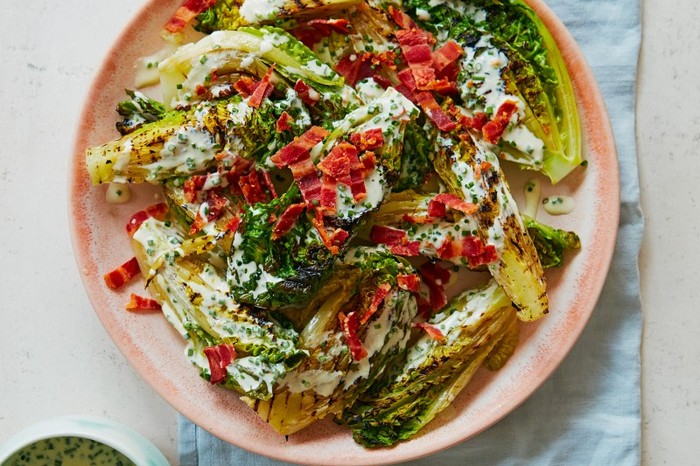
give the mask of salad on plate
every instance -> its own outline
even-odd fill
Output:
[[[480,367],[498,371],[516,349],[520,324],[546,317],[549,307],[544,268],[563,265],[565,251],[581,247],[577,235],[539,222],[534,211],[518,209],[504,172],[517,167],[538,172],[556,184],[582,164],[579,118],[570,79],[554,39],[532,10],[520,0],[406,0],[402,2],[339,0],[296,2],[285,0],[186,0],[164,27],[164,49],[140,61],[136,88],[118,106],[117,138],[86,151],[86,166],[94,185],[106,184],[109,202],[126,202],[130,184],[147,183],[161,186],[164,201],[134,214],[126,223],[135,257],[104,276],[107,285],[116,289],[141,274],[151,296],[131,295],[127,310],[159,310],[185,340],[185,354],[207,382],[237,392],[250,408],[282,435],[292,434],[328,416],[351,429],[355,441],[367,447],[389,446],[413,437],[453,401]],[[555,198],[549,201],[565,214],[571,199]],[[537,193],[534,180],[525,189]]]

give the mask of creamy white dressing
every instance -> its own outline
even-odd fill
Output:
[[[356,84],[355,89],[360,99],[365,103],[367,103],[379,98],[384,92],[384,90],[374,79],[370,77],[361,80]]]
[[[240,15],[251,24],[254,24],[265,20],[274,18],[282,7],[284,6],[284,0],[245,0],[239,10]]]
[[[525,206],[522,210],[522,213],[532,218],[536,218],[541,195],[541,182],[536,178],[530,178],[525,184],[523,189],[524,193]]]
[[[286,386],[291,393],[301,393],[307,390],[313,390],[319,395],[327,397],[333,394],[333,393],[342,380],[343,373],[339,371],[328,371],[316,369],[313,369],[301,372],[295,371],[287,373],[285,377],[279,381],[279,385],[283,387]]]
[[[430,21],[431,17],[430,13],[426,10],[421,8],[417,8],[416,11],[416,17],[421,21]]]
[[[342,183],[338,183],[336,191],[336,216],[340,218],[356,219],[368,211],[376,208],[383,201],[385,194],[384,190],[386,186],[382,169],[375,168],[365,177],[364,182],[367,196],[356,203],[352,194],[350,187]]]
[[[113,182],[108,185],[106,192],[105,197],[106,202],[113,204],[122,204],[126,203],[130,200],[131,196],[131,191],[129,185],[125,183]]]
[[[248,118],[252,115],[254,109],[248,104],[248,100],[246,99],[236,103],[229,103],[226,108],[229,114],[229,118],[232,123],[236,125],[241,125],[245,123]]]
[[[303,65],[302,68],[303,69],[321,77],[328,78],[334,74],[333,70],[326,64],[317,59],[315,60],[311,60]]]
[[[112,165],[112,169],[114,174],[113,181],[119,183],[128,183],[128,179],[124,175],[130,163],[131,157],[131,152],[133,149],[133,143],[131,139],[127,139],[124,143],[123,148]]]
[[[527,154],[527,158],[513,156],[510,152],[503,151],[499,154],[504,159],[527,164],[536,167],[540,167],[544,159],[544,142],[536,136],[523,124],[509,126],[503,134],[501,140],[505,142],[522,153]]]
[[[238,358],[232,361],[227,368],[227,372],[232,375],[236,381],[245,392],[257,391],[264,385],[268,393],[272,393],[273,386],[278,380],[286,374],[286,369],[283,363],[269,363],[262,358],[257,356],[247,356],[242,358]]]
[[[218,152],[219,146],[209,132],[192,126],[187,126],[180,129],[170,138],[166,141],[159,160],[143,167],[150,172],[150,178],[155,179],[159,171],[164,169],[173,171],[182,174],[187,174],[205,169]]]
[[[493,113],[507,100],[519,101],[519,106],[524,107],[519,98],[509,95],[505,89],[505,82],[500,78],[503,70],[510,62],[505,54],[491,44],[491,35],[483,35],[474,47],[464,47],[465,56],[461,61],[461,68],[467,72],[470,79],[461,89],[462,97],[469,109],[477,109],[489,113]]]
[[[575,205],[575,201],[572,197],[563,195],[557,195],[555,196],[550,196],[543,199],[542,203],[545,211],[551,215],[563,215],[571,213],[574,209]]]

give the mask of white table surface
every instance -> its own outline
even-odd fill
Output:
[[[110,340],[87,301],[73,257],[67,223],[67,166],[77,119],[89,82],[114,39],[144,1],[38,0],[31,2],[3,2],[0,17],[0,338],[0,443],[26,425],[54,415],[86,414],[110,417],[140,431],[154,442],[175,466],[177,462],[176,413],[132,369]],[[643,206],[647,223],[641,258],[642,289],[645,321],[643,348],[643,463],[650,465],[682,465],[700,462],[700,352],[698,296],[700,289],[699,209],[697,196],[700,192],[700,60],[700,6],[693,0],[643,0],[644,31],[638,94],[638,143]]]

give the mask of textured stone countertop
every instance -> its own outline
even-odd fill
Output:
[[[177,465],[176,413],[137,375],[112,343],[95,315],[80,282],[67,225],[67,168],[78,115],[94,72],[122,28],[144,1],[125,0],[115,3],[84,0],[38,1],[4,5],[0,21],[0,241],[0,443],[19,429],[46,417],[67,414],[88,414],[109,417],[132,427],[148,437]],[[642,293],[644,302],[643,371],[643,464],[693,464],[700,460],[700,350],[698,301],[700,269],[700,209],[697,202],[700,191],[700,80],[700,28],[700,6],[692,0],[642,0],[644,24],[637,107],[639,160],[643,207],[647,223],[641,258]]]

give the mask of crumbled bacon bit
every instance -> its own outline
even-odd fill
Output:
[[[518,111],[517,103],[513,101],[507,100],[497,109],[496,113],[490,122],[487,123],[482,129],[483,136],[486,141],[492,144],[497,144],[499,140],[507,128],[512,116]]]
[[[434,217],[441,217],[445,215],[445,207],[449,207],[452,209],[457,210],[467,215],[473,215],[479,210],[477,205],[466,201],[453,194],[447,193],[442,193],[435,196],[429,201],[428,210],[428,214]]]
[[[416,274],[398,274],[397,277],[397,283],[399,288],[416,293],[419,292],[420,286],[420,277]]]
[[[408,30],[411,29],[418,29],[417,24],[406,13],[399,9],[389,4],[388,11],[391,17],[398,26],[402,29]]]
[[[313,147],[320,142],[329,134],[328,130],[317,126],[313,126],[302,135],[282,148],[269,159],[279,168],[291,165],[306,156]]]
[[[448,40],[439,48],[432,52],[433,67],[438,74],[444,71],[449,66],[456,62],[464,53],[464,50],[453,40]]]
[[[273,230],[272,237],[273,241],[280,239],[291,230],[297,218],[303,211],[306,207],[306,203],[299,203],[297,204],[293,204],[286,208],[286,209],[280,217]]]
[[[268,198],[263,189],[261,181],[257,170],[253,169],[249,174],[240,176],[238,183],[239,186],[247,203],[250,205],[260,202],[265,202]]]
[[[449,281],[451,274],[449,270],[440,266],[436,263],[432,262],[428,262],[421,267],[420,272],[424,282],[429,290],[429,299],[432,310],[438,310],[447,304],[447,297],[445,291],[445,286]]]
[[[291,128],[290,122],[293,121],[292,117],[284,110],[278,119],[276,123],[276,128],[277,132],[284,132],[290,130]]]
[[[373,52],[367,52],[359,54],[353,54],[343,57],[336,66],[336,71],[344,77],[347,84],[354,87],[360,80],[367,78],[372,78],[383,87],[390,84],[385,78],[378,74],[378,70],[383,66],[392,70],[396,68],[395,60],[397,56],[392,52],[375,53]]]
[[[254,91],[250,97],[248,101],[248,105],[253,108],[259,108],[265,98],[269,97],[274,88],[270,81],[276,65],[272,64],[262,79],[257,85]]]
[[[208,223],[217,219],[222,215],[224,207],[228,204],[228,199],[219,195],[214,191],[209,191],[205,200],[206,206],[206,212],[204,216],[202,214],[202,209],[200,208],[197,213],[195,219],[191,225],[189,233],[190,235],[194,235],[204,227]]]
[[[426,114],[441,131],[449,132],[455,129],[457,125],[443,109],[439,105],[431,93],[426,91],[421,92],[417,92],[414,94],[416,101]]]
[[[369,307],[364,313],[360,321],[361,324],[366,324],[376,312],[378,310],[379,306],[391,290],[391,285],[387,283],[383,283],[378,287],[373,296],[371,303]]]
[[[294,89],[297,93],[302,102],[309,106],[313,106],[320,100],[320,96],[317,91],[312,88],[302,80],[298,79],[294,85]]]
[[[159,220],[163,220],[168,210],[167,204],[163,203],[158,203],[134,214],[130,219],[126,226],[127,233],[131,236],[135,233],[144,221],[151,217],[155,218]]]
[[[328,37],[333,31],[342,34],[347,34],[351,33],[350,24],[347,19],[314,19],[309,21],[303,22],[289,31],[295,37],[306,46],[310,48],[324,37]]]
[[[150,298],[146,298],[132,293],[130,296],[130,299],[126,306],[126,310],[133,311],[159,311],[162,309],[160,304],[155,300]]]
[[[427,34],[417,28],[409,29],[395,31],[395,36],[416,82],[417,89],[426,90],[430,89],[430,83],[437,80],[433,66],[432,57]]]
[[[405,231],[381,225],[373,225],[370,232],[370,240],[376,244],[384,244],[390,246],[402,244],[407,241],[407,235]]]
[[[444,341],[445,337],[439,328],[433,325],[426,322],[421,322],[419,323],[415,323],[413,327],[419,328],[425,331],[428,336],[433,339],[439,341]]]
[[[183,195],[186,202],[191,203],[195,203],[197,195],[197,191],[201,190],[204,186],[206,182],[207,177],[204,175],[194,175],[189,178],[185,180],[183,188]]]
[[[322,211],[318,210],[316,217],[312,221],[313,226],[315,227],[319,234],[323,243],[332,255],[337,255],[340,251],[339,247],[343,245],[349,236],[348,232],[340,228],[336,228],[333,232],[329,234],[325,227]]]
[[[164,28],[171,33],[176,33],[181,31],[193,19],[198,15],[215,4],[217,0],[185,0],[175,13],[165,25]]]
[[[327,175],[323,175],[321,183],[321,190],[319,202],[320,207],[323,208],[324,212],[328,212],[332,213],[336,211],[337,189],[337,183],[336,179]]]
[[[227,367],[236,357],[236,352],[235,347],[231,344],[220,344],[218,345],[204,348],[203,351],[208,360],[210,372],[210,384],[216,384],[222,382],[226,379],[227,371]]]
[[[134,257],[128,261],[103,276],[104,280],[107,286],[112,289],[119,289],[135,277],[141,273],[137,259]]]
[[[463,241],[463,247],[462,256],[468,259],[470,267],[474,268],[494,262],[498,259],[498,253],[494,245],[485,245],[479,236],[466,236]]]
[[[384,144],[384,137],[381,128],[373,128],[359,133],[353,133],[350,137],[350,142],[357,147],[359,151],[363,151],[381,148]]]
[[[224,229],[230,232],[230,233],[234,234],[240,226],[241,220],[239,216],[234,216],[227,224]]]
[[[417,241],[411,241],[404,244],[390,246],[389,249],[392,254],[409,257],[414,257],[420,255],[420,242],[416,240]]]
[[[248,97],[252,95],[256,88],[259,83],[250,76],[242,76],[235,82],[233,86],[236,91],[243,97]]]
[[[348,314],[342,321],[342,330],[349,348],[352,356],[355,361],[358,361],[368,356],[367,350],[363,346],[358,334],[360,327],[360,320],[356,310]]]

